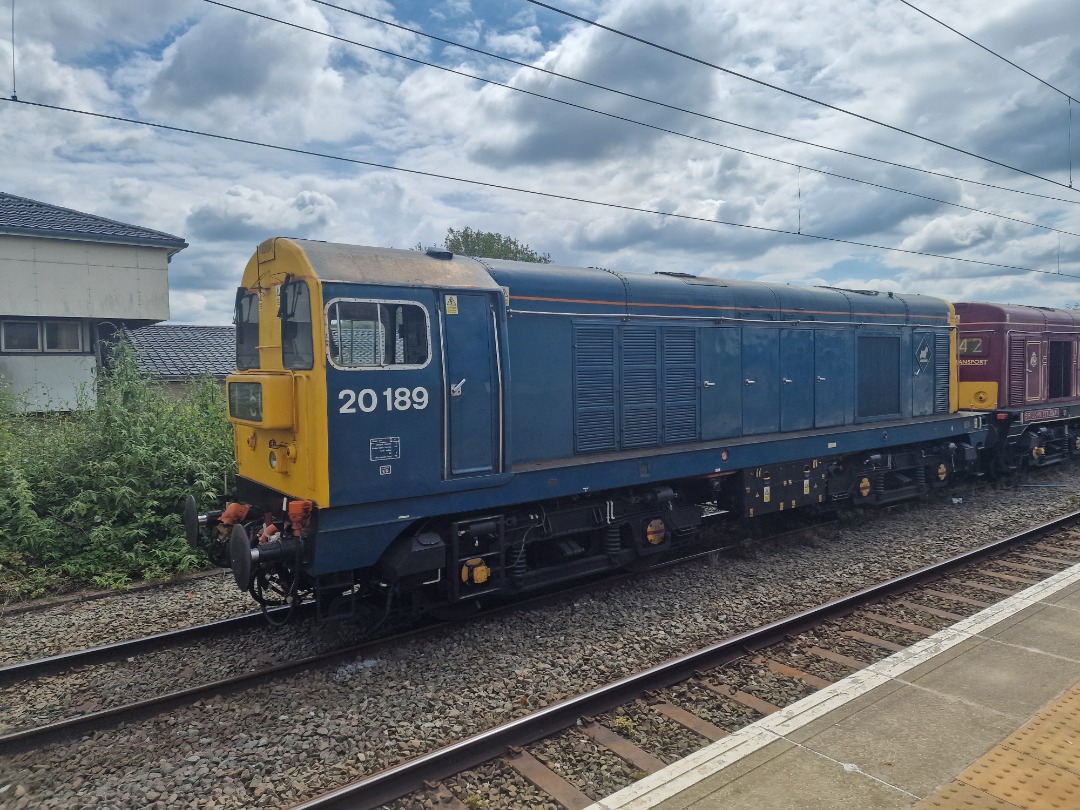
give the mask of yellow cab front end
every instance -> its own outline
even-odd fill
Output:
[[[328,502],[325,350],[322,342],[322,287],[302,249],[288,239],[278,238],[264,241],[246,266],[236,301],[237,372],[227,378],[229,418],[234,428],[235,456],[241,478],[260,484],[291,499],[309,500],[315,508]]]

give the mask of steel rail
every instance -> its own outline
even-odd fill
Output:
[[[718,549],[710,549],[659,562],[645,571],[624,573],[590,580],[571,588],[562,588],[479,612],[465,618],[438,622],[411,630],[263,668],[124,705],[81,715],[32,728],[16,730],[0,735],[0,756],[42,748],[92,731],[114,727],[123,722],[137,722],[189,704],[198,698],[236,693],[313,666],[329,666],[337,662],[375,653],[411,640],[437,636],[450,627],[482,617],[489,618],[533,608],[552,602],[587,594],[670,567],[717,553]],[[114,660],[148,648],[155,649],[161,642],[176,642],[200,637],[198,631],[211,635],[248,624],[260,625],[264,614],[257,612],[235,618],[90,649],[0,668],[0,686],[8,685],[2,680],[25,680],[78,666]],[[305,603],[301,608],[312,609],[314,603]]]
[[[370,654],[413,638],[433,633],[453,623],[446,622],[407,632],[261,668],[253,672],[244,673],[124,705],[94,712],[32,728],[19,730],[0,735],[0,756],[8,756],[21,752],[39,749],[92,731],[114,727],[123,722],[129,723],[147,719],[166,711],[188,705],[200,697],[221,696],[255,687],[285,675],[317,665],[324,666],[359,655]],[[253,615],[261,618],[261,613]]]
[[[42,677],[82,666],[102,664],[148,651],[160,649],[165,646],[216,637],[232,631],[246,629],[263,625],[266,621],[261,610],[239,616],[148,635],[18,663],[0,666],[0,687],[34,678]],[[272,614],[288,608],[277,608]]]
[[[156,589],[179,588],[188,583],[232,573],[228,569],[219,567],[200,571],[180,574],[172,578],[139,582],[119,589],[84,591],[40,598],[25,602],[17,602],[0,604],[0,619],[24,614],[44,611],[54,608],[72,604],[82,604],[112,598],[122,598],[127,595]]]
[[[232,631],[264,626],[265,616],[260,610],[240,616],[163,632],[27,661],[0,666],[0,688],[33,678],[43,677],[82,666],[96,665],[128,657],[133,654],[159,649],[163,646],[212,638]],[[535,606],[543,600],[576,595],[600,587],[614,585],[620,582],[727,550],[721,547],[687,554],[659,562],[643,571],[604,576],[600,579],[589,578],[585,584],[553,591],[476,613],[473,617],[497,615],[500,610],[519,610]],[[315,603],[307,602],[297,608],[305,614],[313,612]],[[288,611],[287,606],[269,610],[270,617]],[[770,540],[807,530],[797,529],[766,539]]]
[[[684,655],[522,717],[348,784],[317,797],[292,806],[291,810],[370,810],[424,788],[426,783],[440,780],[469,769],[506,753],[508,749],[526,745],[574,725],[580,718],[603,713],[636,699],[649,690],[662,689],[685,680],[700,670],[714,668],[827,621],[850,613],[863,605],[937,579],[955,569],[1055,531],[1080,520],[1078,511],[881,583],[733,637],[690,654]]]

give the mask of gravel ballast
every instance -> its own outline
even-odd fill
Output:
[[[766,545],[745,557],[722,556],[718,563],[695,562],[555,605],[473,622],[447,631],[441,639],[412,641],[373,659],[287,678],[254,692],[218,698],[122,729],[97,733],[83,740],[0,762],[0,807],[76,808],[93,804],[115,807],[280,807],[659,662],[862,587],[911,570],[1070,511],[1079,476],[1070,467],[1039,476],[1039,487],[965,493],[960,504],[948,498],[888,512],[868,513],[816,531],[813,541]],[[49,648],[42,635],[76,647],[99,643],[118,614],[131,621],[155,608],[125,604],[104,612],[73,610],[58,617],[51,611],[3,619],[4,637],[18,623],[24,650]],[[583,763],[563,762],[588,795],[603,796],[614,781],[611,768],[590,777]],[[520,806],[503,789],[483,794],[485,809]],[[239,595],[229,579],[206,584],[222,588],[221,610],[234,609]],[[713,716],[710,721],[727,728],[736,718]],[[582,751],[582,759],[592,755],[590,742],[569,748]],[[708,701],[708,691],[696,686],[693,698]],[[188,616],[174,607],[161,611],[167,616]],[[176,602],[176,593],[162,592],[161,600]],[[218,597],[208,593],[201,601],[209,606]],[[274,645],[261,635],[257,644]]]

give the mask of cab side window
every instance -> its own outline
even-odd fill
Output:
[[[327,308],[328,356],[333,365],[340,368],[377,368],[416,367],[426,365],[430,358],[430,337],[426,310],[418,304],[399,302],[335,300]]]
[[[281,286],[279,313],[282,332],[282,364],[284,368],[299,370],[313,368],[314,355],[310,295],[308,285],[303,281],[292,281]]]
[[[235,321],[237,329],[236,338],[236,367],[241,370],[258,368],[260,364],[259,346],[259,299],[258,294],[241,288],[237,294],[235,310]]]

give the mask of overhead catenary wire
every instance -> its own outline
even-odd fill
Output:
[[[1026,69],[994,50],[984,45],[911,3],[906,0],[898,0],[900,2],[972,44],[1027,75],[1033,79],[1067,98],[1071,101],[1077,101],[1072,95],[1039,76]]]
[[[910,165],[835,147],[820,144],[696,111],[582,79],[454,41],[369,14],[351,9],[323,0],[310,0],[310,2],[368,20],[473,53],[508,63],[520,67],[634,100],[640,101],[677,112],[818,149],[910,171],[1016,194],[1072,204],[1080,204],[1076,201],[1021,189],[1016,189],[970,178]],[[237,8],[214,0],[203,1],[228,8]]]
[[[357,165],[516,193],[680,220],[732,227],[903,254],[954,261],[973,265],[1047,275],[1062,278],[1080,279],[1080,275],[1058,273],[1054,271],[876,244],[778,228],[708,218],[560,194],[393,165],[215,133],[129,117],[109,114],[22,99],[8,99],[0,98],[0,102],[130,124],[171,132],[214,139],[222,141]]]
[[[596,21],[538,0],[526,0],[530,3],[594,27],[701,65],[834,111],[985,162],[1064,188],[1072,188],[1072,186],[1050,178],[915,132],[806,95],[719,65]]]
[[[1071,141],[1072,103],[1077,100],[1069,93],[1012,61],[1003,55],[977,41],[913,4],[907,0],[899,0],[903,4],[965,40],[995,57],[1063,96],[1067,99],[1067,156],[1069,180],[1068,186],[1073,188],[1073,166]]]
[[[736,147],[617,114],[599,110],[591,107],[511,85],[471,73],[391,51],[310,27],[232,5],[221,0],[203,0],[208,4],[235,11],[260,19],[407,61],[459,76],[594,114],[708,145],[714,146],[798,169],[804,169],[824,175],[969,211],[1079,238],[1080,234],[1012,216],[866,180],[819,168],[802,164]],[[1080,204],[1080,201],[1064,201],[1073,204]]]

